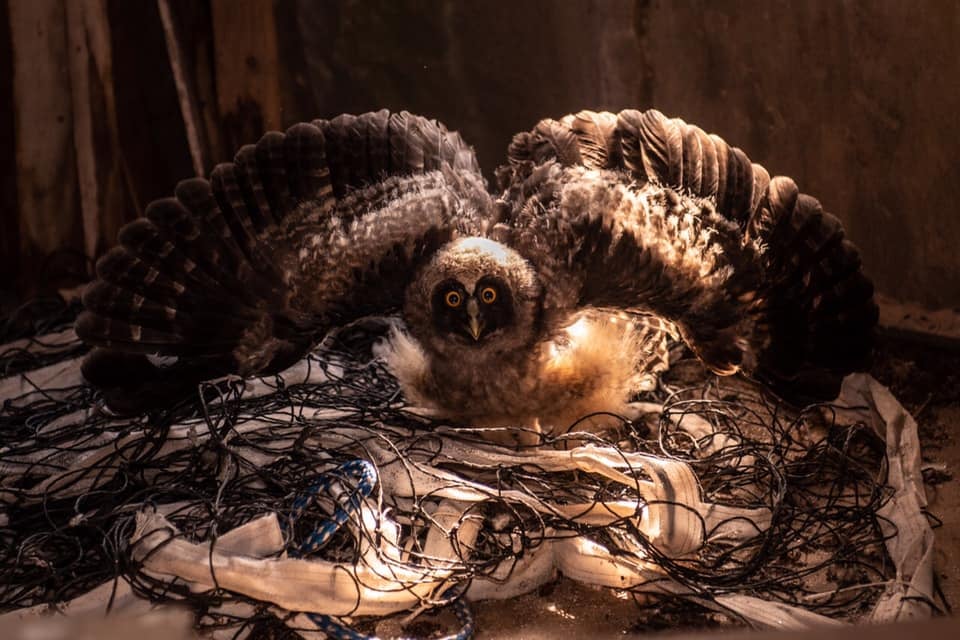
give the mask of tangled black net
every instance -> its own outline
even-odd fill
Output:
[[[23,372],[37,369],[83,353],[88,349],[77,340],[72,331],[72,324],[80,309],[79,301],[68,302],[58,295],[30,300],[14,310],[9,314],[0,318],[0,378]]]
[[[642,554],[685,591],[683,599],[664,595],[654,582],[632,589],[648,615],[636,628],[656,628],[655,616],[672,608],[710,606],[721,594],[740,593],[799,606],[831,617],[855,620],[869,612],[895,571],[887,556],[878,511],[892,493],[886,484],[884,443],[864,424],[841,424],[832,406],[820,405],[793,412],[747,384],[703,375],[699,382],[665,387],[643,399],[663,406],[633,421],[618,417],[604,435],[577,432],[541,438],[524,450],[556,451],[590,443],[683,460],[695,470],[706,501],[770,511],[772,522],[745,541],[708,541],[692,557],[670,558],[638,531],[631,517],[596,526],[529,506],[534,503],[577,504],[638,499],[635,489],[583,471],[550,471],[534,463],[485,466],[458,460],[456,447],[489,445],[483,429],[460,429],[428,420],[405,407],[395,380],[367,353],[372,336],[362,331],[337,335],[315,351],[295,376],[209,382],[181,404],[133,419],[114,416],[99,406],[97,392],[83,384],[35,389],[4,399],[0,421],[0,611],[65,602],[121,576],[147,599],[185,602],[197,612],[198,625],[276,637],[296,637],[296,624],[288,625],[272,606],[220,588],[196,593],[183,585],[149,576],[130,550],[137,512],[157,508],[189,541],[209,541],[263,514],[278,513],[290,552],[330,519],[331,502],[319,497],[295,520],[288,516],[318,477],[351,460],[388,449],[398,461],[414,460],[488,489],[468,511],[483,522],[472,552],[456,559],[450,582],[463,585],[485,576],[508,582],[504,569],[555,537],[586,536],[615,554]],[[371,500],[393,516],[411,563],[426,562],[422,549],[439,497],[432,489],[397,497],[378,488]],[[39,339],[0,351],[0,369],[7,374],[74,362],[84,349],[74,338],[45,349]],[[316,554],[317,558],[348,563],[357,561],[358,537],[342,528]],[[712,424],[713,433],[698,438],[681,426],[692,417]],[[376,620],[354,620],[360,631],[374,632]],[[513,491],[530,498],[521,502],[503,497]],[[50,322],[44,330],[62,329],[65,322]],[[374,545],[375,531],[358,531]]]

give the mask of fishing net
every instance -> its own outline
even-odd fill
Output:
[[[867,376],[848,377],[839,402],[791,410],[744,381],[707,376],[691,361],[679,361],[657,391],[636,399],[630,416],[608,416],[611,428],[599,434],[572,429],[566,435],[519,438],[533,445],[508,448],[491,444],[490,430],[441,423],[405,404],[394,379],[369,352],[379,333],[358,325],[331,336],[304,360],[276,377],[211,381],[178,405],[131,419],[111,414],[78,373],[83,348],[68,324],[76,308],[48,302],[43,323],[5,323],[0,350],[0,439],[0,607],[19,620],[54,609],[69,616],[91,611],[138,611],[169,603],[188,605],[193,625],[217,637],[365,637],[386,630],[385,619],[408,634],[423,611],[440,612],[431,633],[466,639],[475,631],[469,603],[526,594],[559,576],[634,596],[647,621],[677,605],[712,610],[750,625],[801,628],[815,624],[891,620],[930,615],[932,534],[925,518],[916,424],[884,388]]]

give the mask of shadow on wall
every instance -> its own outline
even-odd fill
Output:
[[[882,292],[934,306],[960,306],[960,261],[952,247],[960,238],[960,216],[955,215],[960,176],[944,142],[960,139],[960,61],[953,40],[960,23],[960,5],[953,3],[906,4],[892,0],[870,3],[758,1],[732,3],[599,0],[472,3],[401,0],[185,1],[72,3],[67,0],[7,1],[2,3],[11,38],[0,47],[0,65],[11,70],[9,86],[0,81],[0,98],[13,106],[0,131],[13,135],[15,156],[0,159],[2,167],[15,167],[16,188],[4,188],[0,224],[5,271],[18,273],[22,295],[36,288],[37,265],[51,252],[66,248],[89,256],[108,248],[120,224],[140,212],[148,200],[171,193],[176,179],[205,172],[266,129],[286,127],[296,121],[381,108],[404,109],[437,117],[472,143],[489,178],[514,132],[529,129],[538,119],[587,109],[657,108],[724,137],[775,174],[789,175],[843,220]]]

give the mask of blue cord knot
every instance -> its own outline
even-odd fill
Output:
[[[309,535],[296,551],[296,555],[305,556],[316,552],[347,522],[352,514],[360,508],[361,501],[371,495],[378,479],[375,467],[367,460],[355,459],[346,462],[332,470],[326,472],[303,494],[296,498],[285,524],[286,531],[292,532],[295,524],[312,501],[318,496],[325,495],[333,499],[336,506],[330,518]],[[363,634],[342,623],[332,616],[312,613],[306,613],[312,622],[329,637],[335,640],[377,640],[375,636]],[[474,620],[467,601],[458,595],[452,604],[454,612],[461,627],[456,633],[445,637],[440,640],[468,640],[474,633]],[[445,591],[443,598],[454,597],[456,585]],[[341,480],[351,479],[356,483],[352,489],[346,488]]]

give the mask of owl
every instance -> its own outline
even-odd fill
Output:
[[[82,372],[117,411],[131,412],[169,402],[205,380],[229,374],[248,376],[276,373],[296,362],[332,330],[371,314],[399,314],[402,321],[375,350],[399,382],[408,400],[439,418],[480,426],[519,426],[545,433],[562,433],[584,415],[622,411],[634,392],[650,387],[667,364],[665,340],[678,337],[711,370],[723,376],[743,372],[794,404],[834,398],[845,373],[868,367],[877,314],[872,285],[839,222],[787,177],[775,177],[718,137],[656,111],[583,112],[540,122],[530,131],[515,135],[490,191],[469,145],[442,124],[416,115],[383,111],[296,124],[284,133],[272,132],[213,170],[209,178],[180,181],[173,197],[157,201],[119,233],[119,244],[97,261],[97,278],[85,291],[76,331],[93,348]]]

